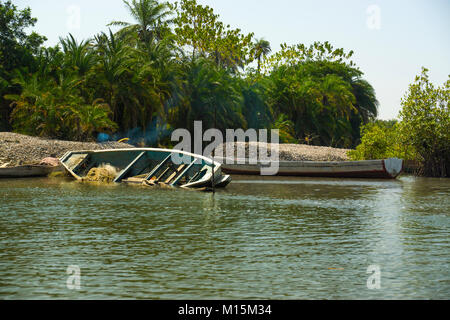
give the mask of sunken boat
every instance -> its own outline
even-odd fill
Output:
[[[111,182],[119,183],[140,184],[151,186],[165,186],[195,189],[223,188],[231,182],[231,176],[222,174],[221,164],[203,156],[177,150],[146,148],[134,148],[132,149],[98,150],[94,151],[75,151],[67,152],[60,160],[66,171],[77,180],[88,181],[90,174],[98,168],[109,168],[112,175]]]

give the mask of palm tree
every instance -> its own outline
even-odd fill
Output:
[[[127,88],[129,84],[126,80],[131,72],[130,69],[130,60],[133,53],[132,49],[125,44],[123,40],[117,38],[110,29],[109,36],[103,33],[95,37],[95,44],[99,57],[99,70],[98,75],[105,88],[105,96],[108,96],[107,101],[113,113],[113,118],[118,124],[120,120],[123,120],[123,109],[119,105],[122,101],[120,94],[122,88]]]
[[[265,83],[264,79],[256,81],[252,79],[241,80],[240,89],[244,98],[243,114],[247,122],[248,128],[261,129],[269,128],[274,119],[273,116],[273,112],[268,103],[267,98],[267,86]]]
[[[367,124],[371,120],[376,118],[378,114],[378,109],[379,103],[376,98],[375,90],[366,80],[358,78],[359,79],[352,79],[351,83],[356,100],[356,104],[355,106],[363,120],[363,124]]]
[[[171,84],[175,82],[173,74],[177,71],[172,69],[172,56],[170,43],[166,43],[167,39],[157,42],[146,43],[138,48],[129,46],[126,40],[114,34],[110,31],[109,36],[103,33],[95,37],[96,45],[99,56],[98,77],[104,85],[104,96],[113,112],[113,118],[124,131],[140,127],[145,134],[147,126],[152,123],[155,115],[163,115],[165,103],[171,93]]]
[[[217,67],[211,60],[204,58],[198,58],[190,64],[185,66],[183,84],[184,82],[183,95],[178,104],[175,116],[171,123],[176,127],[184,127],[193,132],[193,127],[194,121],[202,120],[205,128],[213,128],[217,123],[217,129],[224,131],[228,128],[242,128],[246,126],[246,122],[242,114],[242,109],[244,101],[243,97],[237,82],[229,70]]]
[[[40,77],[38,73],[30,75],[24,75],[18,71],[13,83],[20,86],[22,89],[21,95],[7,95],[5,98],[14,102],[10,106],[13,107],[11,117],[13,128],[19,132],[28,134],[35,135],[59,138],[72,138],[66,134],[71,130],[71,126],[66,124],[68,117],[67,112],[71,106],[75,107],[84,101],[79,95],[80,78],[74,72],[67,75],[59,72],[57,81],[51,78]]]
[[[261,58],[266,56],[271,52],[271,48],[270,43],[269,41],[263,39],[259,39],[254,45],[253,49],[255,53],[255,57],[258,61],[258,73],[260,73],[261,65]]]
[[[112,131],[118,127],[109,117],[111,111],[108,104],[104,103],[101,99],[93,101],[92,105],[71,106],[68,110],[68,118],[70,122],[74,123],[74,134],[76,138],[82,141],[93,137],[93,133],[96,131]]]
[[[6,131],[9,125],[8,122],[10,111],[8,105],[5,100],[4,102],[3,96],[6,92],[6,91],[9,86],[9,82],[4,79],[0,76],[0,131]],[[0,71],[1,73],[1,68]]]
[[[172,22],[168,18],[172,13],[167,3],[160,3],[156,0],[132,0],[131,2],[124,0],[125,5],[132,16],[137,23],[133,24],[128,22],[116,21],[111,22],[108,26],[120,26],[124,28],[120,32],[127,34],[134,33],[138,35],[141,41],[145,42],[149,42],[153,39],[161,39],[161,33],[164,26]]]
[[[355,107],[357,111],[353,113],[350,119],[351,124],[353,133],[353,147],[357,146],[361,141],[361,134],[360,130],[361,126],[366,124],[377,117],[378,113],[378,109],[379,103],[376,98],[375,89],[365,80],[358,77],[351,79],[351,84],[353,88],[353,92],[356,98],[356,102]]]
[[[65,57],[65,62],[67,67],[76,69],[80,76],[84,76],[92,67],[95,63],[95,57],[94,53],[91,49],[91,45],[90,40],[77,42],[71,33],[69,36],[65,38],[60,38],[60,42],[62,46]]]
[[[65,65],[65,56],[63,52],[61,52],[59,45],[55,46],[56,47],[41,48],[35,58],[35,68],[36,72],[41,78],[46,79],[52,78],[55,79],[57,78],[58,74],[61,70],[61,66]]]
[[[351,85],[345,81],[340,77],[336,75],[329,74],[322,78],[317,80],[320,81],[320,88],[322,96],[322,103],[324,107],[327,107],[333,111],[337,117],[344,117],[348,119],[350,116],[352,111],[356,111],[354,104],[356,103],[356,99],[353,94]]]

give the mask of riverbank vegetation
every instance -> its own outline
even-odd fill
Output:
[[[134,142],[141,141],[146,145],[166,144],[173,128],[193,129],[193,120],[202,120],[204,128],[216,127],[221,130],[228,128],[279,128],[283,142],[303,143],[339,147],[353,147],[360,141],[360,126],[377,116],[377,102],[374,90],[351,60],[353,53],[334,47],[328,42],[310,45],[282,46],[281,50],[271,55],[270,43],[225,24],[212,8],[198,4],[195,0],[181,0],[173,5],[153,0],[123,1],[130,14],[130,21],[116,21],[111,17],[110,31],[82,41],[77,40],[70,34],[60,39],[60,43],[54,47],[44,47],[45,36],[24,32],[36,23],[29,9],[20,10],[9,1],[0,2],[2,23],[0,82],[2,129],[33,135],[74,140],[96,139],[99,132],[131,137]]]
[[[450,114],[449,110],[450,92],[450,77],[441,87],[436,87],[429,81],[428,70],[423,68],[422,73],[416,77],[415,82],[411,84],[406,95],[402,100],[402,109],[400,113],[400,131],[404,137],[404,144],[413,148],[421,165],[422,174],[426,176],[439,177],[450,177]]]
[[[396,157],[417,162],[419,163],[419,174],[432,177],[450,177],[450,114],[449,110],[450,90],[450,78],[442,86],[436,87],[430,82],[427,69],[423,68],[421,73],[409,87],[408,91],[401,101],[402,109],[399,116],[400,121],[375,121],[362,127],[362,143],[354,150],[349,153],[352,160],[382,159],[392,157]]]
[[[195,0],[180,0],[173,4],[152,0],[123,1],[130,14],[129,21],[117,21],[111,16],[110,30],[80,41],[68,34],[54,47],[44,47],[45,37],[34,32],[28,32],[36,23],[29,9],[19,9],[10,1],[0,0],[0,131],[13,131],[34,136],[81,141],[96,140],[99,135],[107,133],[112,139],[130,137],[133,144],[145,146],[170,145],[170,133],[178,127],[193,131],[193,121],[203,121],[203,128],[280,129],[281,142],[356,149],[350,156],[355,159],[385,158],[392,156],[420,160],[424,165],[424,174],[438,175],[448,171],[449,140],[448,133],[448,83],[435,91],[425,74],[418,78],[403,101],[403,109],[400,123],[387,123],[376,121],[378,105],[374,89],[364,78],[364,73],[352,62],[353,51],[333,47],[329,42],[317,42],[311,45],[284,45],[276,52],[267,40],[247,34],[224,23],[212,8],[198,4]]]
[[[355,150],[350,151],[349,155],[352,160],[364,160],[385,159],[395,157],[407,160],[412,160],[416,159],[416,153],[412,147],[405,144],[405,139],[400,130],[399,122],[395,120],[388,121],[376,120],[361,127],[361,144],[357,146]]]

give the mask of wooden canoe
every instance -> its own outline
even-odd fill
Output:
[[[66,171],[76,179],[81,181],[85,180],[91,170],[95,168],[100,168],[104,166],[109,166],[113,168],[113,177],[112,181],[118,183],[140,184],[148,186],[155,186],[157,185],[175,187],[192,188],[224,187],[230,183],[231,177],[222,175],[222,169],[220,163],[214,162],[209,158],[181,151],[175,150],[147,148],[136,148],[132,149],[123,149],[67,152],[60,160]],[[174,160],[181,159],[183,156],[183,161],[179,162]]]
[[[354,161],[336,162],[291,161],[279,161],[279,170],[277,175],[283,176],[327,177],[340,178],[367,178],[390,179],[394,179],[403,171],[403,160],[394,158],[382,160]],[[262,167],[266,167],[270,164],[260,161],[256,164],[250,164],[246,160],[244,165],[236,163],[228,165],[226,159],[222,158],[216,158],[216,160],[222,163],[222,171],[228,174],[260,175]],[[227,161],[231,164],[232,160]]]

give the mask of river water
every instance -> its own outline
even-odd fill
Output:
[[[450,299],[450,180],[417,178],[406,176],[394,181],[296,178],[266,178],[241,176],[235,177],[231,185],[215,194],[181,190],[162,190],[120,185],[112,186],[89,185],[63,179],[0,180],[0,299],[320,299]],[[68,266],[79,268],[80,290],[71,290],[75,278],[67,273]]]

